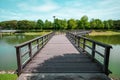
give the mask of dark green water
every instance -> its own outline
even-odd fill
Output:
[[[32,36],[34,35],[29,36],[31,35],[27,36],[29,35],[18,34],[16,35],[3,35],[1,36],[0,34],[0,70],[16,70],[17,66],[16,63],[17,65],[16,60],[16,54],[15,47],[14,46],[18,44],[29,40],[34,38],[38,36],[39,35],[36,35]]]
[[[112,45],[113,49],[111,49],[110,58],[109,68],[112,72],[112,76],[117,77],[119,77],[120,79],[120,35],[104,36],[105,35],[101,36],[89,36],[89,38],[94,39],[94,40],[102,42],[108,44]]]

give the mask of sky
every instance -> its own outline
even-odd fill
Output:
[[[95,18],[96,19],[106,20],[111,19],[116,20],[120,19],[120,0],[0,0],[0,21],[13,20],[31,20],[35,21],[39,19],[45,20],[47,19],[51,21],[53,21],[53,16],[56,16],[56,18],[63,19],[69,19],[73,18],[76,19],[80,19],[82,16],[87,15],[89,19]]]

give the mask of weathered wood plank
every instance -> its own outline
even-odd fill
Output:
[[[49,73],[51,74],[47,73],[30,73],[26,74],[22,74],[19,78],[18,80],[112,80],[105,75],[101,73],[94,73],[96,74],[92,73],[94,74],[88,73]]]

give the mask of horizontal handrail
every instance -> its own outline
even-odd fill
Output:
[[[43,47],[50,39],[54,34],[54,32],[51,32],[51,33],[38,37],[31,40],[25,42],[17,45],[15,46],[16,50],[17,62],[18,67],[17,72],[18,75],[20,75],[23,69],[28,62],[37,54],[39,50],[43,48]],[[25,50],[22,50],[23,49]]]
[[[83,52],[89,53],[89,54],[93,60],[95,60],[101,64],[95,57],[95,54],[97,54],[101,56],[101,58],[102,56],[104,60],[102,61],[104,61],[102,65],[103,67],[103,71],[106,72],[104,73],[108,75],[109,73],[108,67],[109,63],[110,49],[113,47],[110,45],[106,44],[96,41],[93,40],[85,37],[79,34],[78,36],[76,32],[76,34],[72,32],[67,32],[66,35],[68,38],[73,44],[77,49],[81,50],[81,48]],[[102,46],[100,47],[104,48],[104,53],[102,53],[97,50],[96,51],[96,46]],[[91,51],[91,55],[90,52],[86,51],[85,49],[86,47],[90,49]],[[91,46],[88,45],[87,42],[91,43]],[[84,32],[85,31],[81,32],[83,35]]]

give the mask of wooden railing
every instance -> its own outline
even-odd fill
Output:
[[[25,66],[38,52],[38,50],[39,52],[42,47],[43,49],[43,47],[50,39],[54,34],[54,32],[52,32],[43,36],[38,37],[31,40],[23,43],[15,46],[16,49],[17,63],[18,66],[17,73],[19,76],[21,74],[22,70]]]
[[[79,34],[79,35],[69,32],[67,32],[66,35],[68,38],[79,51],[82,51],[82,54],[84,52],[89,54],[93,61],[97,61],[102,67],[105,74],[108,75],[110,72],[108,68],[109,66],[109,62],[110,50],[112,47],[112,46],[99,42],[93,40],[82,36]],[[103,61],[103,63],[94,57],[97,55],[98,57],[102,57]],[[97,46],[99,47],[103,47],[101,48],[103,51],[102,53],[99,48],[99,50],[98,51]],[[89,52],[88,50],[89,48]]]

